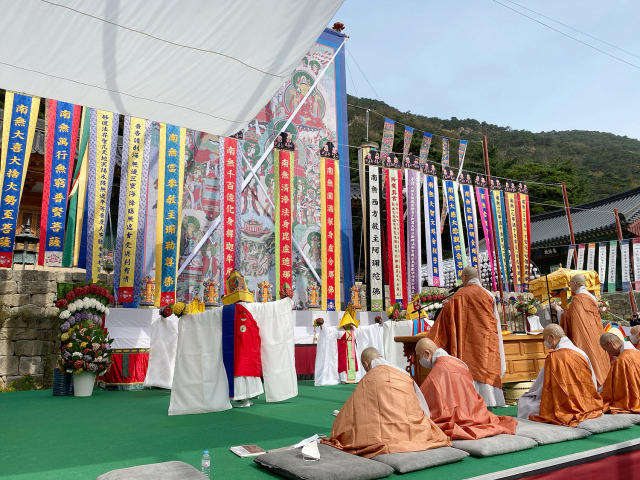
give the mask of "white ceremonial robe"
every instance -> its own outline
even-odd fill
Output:
[[[167,389],[171,389],[173,380],[177,346],[178,340],[178,329],[179,319],[173,315],[167,318],[160,316],[157,320],[152,323],[150,337],[149,361],[144,384],[145,387],[157,387]]]
[[[407,359],[404,355],[404,348],[402,343],[395,342],[394,337],[399,336],[413,336],[413,320],[396,321],[390,320],[383,323],[383,333],[384,353],[380,352],[391,365],[405,370],[409,363]]]
[[[519,400],[517,417],[527,419],[531,415],[539,415],[540,404],[544,383],[544,366],[540,371],[533,385]],[[566,348],[573,350],[581,354],[587,361],[592,373],[592,380],[597,390],[597,381],[590,361],[585,352],[574,345],[567,336],[561,338],[555,350]]]

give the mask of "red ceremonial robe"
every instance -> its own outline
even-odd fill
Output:
[[[257,377],[261,377],[261,342],[259,328],[255,320],[249,311],[242,305],[236,304],[235,308],[234,343],[234,376]]]

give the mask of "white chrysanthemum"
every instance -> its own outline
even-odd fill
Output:
[[[108,317],[109,313],[109,309],[110,308],[106,307],[104,312],[106,316],[107,315]]]
[[[73,359],[74,358],[82,357],[82,353],[80,352],[74,352],[72,355]]]
[[[61,311],[60,318],[65,320],[69,318],[71,316],[71,312],[68,310],[66,310],[62,312]]]

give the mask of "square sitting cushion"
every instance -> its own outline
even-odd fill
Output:
[[[471,455],[477,457],[486,457],[498,455],[520,451],[532,448],[537,446],[537,442],[531,438],[521,437],[516,435],[500,434],[495,436],[482,438],[475,440],[453,440],[451,445],[455,448],[466,451]]]
[[[620,414],[615,414],[615,416],[629,419],[630,420],[635,424],[640,424],[640,414],[618,413]],[[608,415],[610,414],[605,414]]]
[[[387,477],[394,472],[393,468],[385,464],[344,452],[338,449],[325,445],[319,444],[320,459],[316,461],[307,461],[302,458],[301,449],[278,450],[255,457],[254,462],[266,469],[281,476],[291,479],[320,480],[372,480]]]
[[[192,466],[180,461],[171,461],[167,462],[145,465],[115,470],[113,470],[97,477],[97,480],[154,480],[158,479],[169,480],[205,480],[207,477]]]
[[[635,423],[630,419],[621,415],[604,414],[597,418],[589,419],[579,423],[577,427],[588,431],[592,434],[602,433],[629,428]]]
[[[447,464],[456,462],[461,460],[469,455],[467,452],[450,447],[442,447],[424,451],[384,454],[373,457],[372,460],[378,461],[386,464],[393,468],[396,473],[406,473]]]
[[[516,435],[533,439],[540,445],[543,445],[584,438],[590,435],[590,432],[586,430],[564,426],[549,424],[518,418],[518,424],[516,430]]]

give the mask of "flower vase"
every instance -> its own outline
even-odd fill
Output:
[[[73,373],[74,396],[79,397],[87,397],[92,395],[96,377],[96,373],[90,372],[83,372],[79,373]]]

